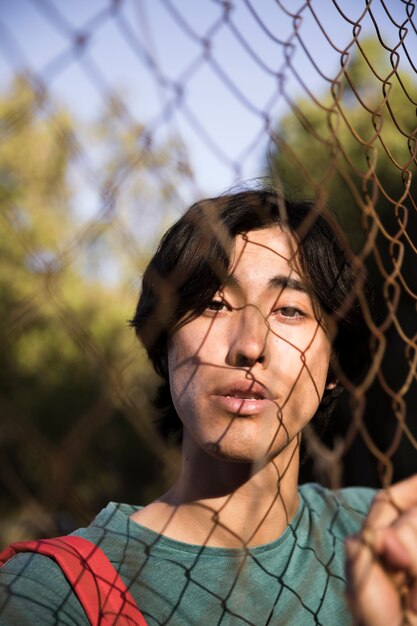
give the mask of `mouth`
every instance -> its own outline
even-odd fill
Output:
[[[265,398],[264,394],[259,393],[255,393],[247,392],[249,393],[241,392],[235,392],[231,393],[228,393],[224,395],[226,397],[235,398],[243,400],[264,400]]]
[[[267,387],[261,383],[255,380],[237,380],[239,381],[234,381],[223,386],[217,390],[217,394],[225,396],[245,400],[259,400],[272,399],[272,396]]]
[[[249,382],[245,381],[231,384],[220,389],[213,395],[215,400],[221,409],[236,416],[251,416],[260,414],[267,406],[271,404],[271,395],[266,387],[255,381]]]

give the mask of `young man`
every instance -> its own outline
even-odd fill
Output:
[[[343,245],[339,230],[330,216],[308,204],[290,204],[270,191],[245,191],[197,203],[167,232],[144,275],[142,293],[132,322],[163,382],[157,404],[162,408],[161,432],[182,442],[182,471],[168,492],[145,507],[109,504],[87,528],[76,532],[102,548],[129,588],[148,624],[297,624],[343,625],[353,622],[346,600],[345,539],[356,534],[348,541],[350,606],[363,625],[417,624],[415,584],[417,573],[417,481],[413,478],[378,495],[372,507],[373,490],[348,488],[334,493],[314,484],[298,487],[299,451],[303,427],[330,412],[343,381],[360,379],[364,364],[367,330],[356,295],[361,286],[361,274]],[[0,624],[86,624],[85,613],[56,563],[41,555],[19,554],[6,564],[1,574]]]

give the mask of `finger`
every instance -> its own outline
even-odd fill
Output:
[[[408,606],[411,612],[417,615],[417,580],[415,580],[412,584],[410,588],[409,596],[408,601]]]
[[[408,575],[417,578],[417,507],[401,514],[393,524],[385,528],[376,528],[368,527],[364,529],[362,535],[364,540],[375,554],[377,556],[394,569],[401,569],[406,570]]]
[[[365,531],[366,540],[370,548],[376,557],[382,560],[384,564],[394,571],[397,570],[409,571],[412,566],[411,556],[405,545],[401,539],[400,532],[393,527],[390,527],[382,529]]]
[[[387,528],[379,529],[368,528],[364,530],[360,538],[364,546],[368,549],[367,556],[372,559],[381,569],[398,593],[399,601],[403,609],[414,614],[415,619],[417,612],[417,509],[415,508],[400,516],[393,525]],[[372,564],[362,556],[362,577],[372,576]]]
[[[393,525],[386,528],[373,529],[369,527],[364,530],[361,535],[361,540],[370,550],[374,558],[380,561],[382,565],[389,573],[394,572],[402,571],[409,581],[417,579],[417,513],[414,509],[412,513],[405,514],[398,519]]]
[[[393,523],[404,511],[417,506],[417,474],[388,488],[378,493],[373,502],[364,526],[378,528],[387,526]]]
[[[349,537],[346,541],[346,560],[347,594],[349,604],[352,612],[358,623],[368,626],[400,626],[403,622],[403,610],[396,583],[384,570],[375,554],[372,544],[367,541],[363,535]]]
[[[402,570],[407,576],[406,581],[407,595],[406,600],[408,609],[417,615],[417,509],[416,507],[399,516],[401,517],[394,524],[385,542],[385,548],[383,552],[383,559],[399,559],[402,563]]]

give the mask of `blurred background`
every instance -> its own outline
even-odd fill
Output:
[[[108,500],[145,504],[167,487],[179,465],[177,451],[166,447],[154,432],[152,400],[158,380],[128,325],[140,290],[141,274],[161,234],[195,199],[220,193],[235,184],[271,176],[292,198],[307,197],[332,207],[375,286],[377,315],[365,312],[373,333],[371,368],[359,387],[349,389],[326,428],[311,427],[306,434],[302,480],[316,480],[334,487],[350,484],[381,486],[417,471],[417,343],[417,229],[416,196],[417,15],[415,1],[397,0],[199,0],[0,0],[0,543],[65,533],[87,523]]]

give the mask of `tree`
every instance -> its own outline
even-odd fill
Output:
[[[344,455],[353,444],[354,455],[346,456],[345,479],[352,483],[378,483],[375,467],[371,468],[369,457],[359,471],[355,456],[363,461],[370,449],[385,480],[391,479],[394,460],[397,479],[417,470],[412,452],[417,446],[415,427],[409,422],[417,397],[415,378],[415,308],[417,297],[416,248],[417,216],[415,200],[417,188],[416,175],[416,115],[417,91],[414,77],[405,68],[405,49],[387,50],[377,39],[356,41],[356,51],[342,54],[342,66],[330,89],[320,94],[290,102],[291,111],[279,121],[268,166],[270,175],[281,183],[289,196],[296,199],[308,197],[319,203],[329,204],[336,213],[356,252],[364,261],[376,292],[376,310],[373,314],[374,337],[373,342],[374,360],[366,386],[366,412],[358,412],[355,426],[345,405],[337,426],[328,432],[327,441],[332,448],[342,432],[345,439]],[[355,439],[354,434],[359,429],[363,437]]]
[[[363,42],[357,51],[346,56],[341,70],[334,80],[331,89],[313,98],[305,98],[291,103],[291,112],[280,120],[275,136],[276,142],[269,165],[270,172],[281,181],[289,194],[296,197],[321,197],[333,206],[358,253],[370,228],[369,218],[373,218],[371,207],[377,207],[378,216],[386,220],[392,228],[399,229],[394,210],[398,202],[413,209],[412,196],[416,188],[415,174],[416,156],[416,121],[415,112],[417,93],[414,78],[405,72],[393,69],[388,52],[384,50],[378,40],[368,39]]]
[[[78,191],[69,183],[75,167],[84,166],[78,127],[70,114],[55,105],[41,86],[18,76],[8,92],[0,101],[0,176],[1,182],[0,209],[3,231],[0,241],[0,317],[2,349],[0,353],[0,403],[3,426],[1,444],[0,479],[7,491],[0,501],[1,533],[5,543],[19,538],[64,532],[87,521],[108,498],[147,500],[158,490],[175,463],[174,455],[164,454],[151,425],[151,398],[157,381],[127,324],[135,303],[137,284],[132,287],[132,264],[127,278],[126,266],[129,259],[138,273],[146,251],[146,242],[134,240],[126,214],[126,193],[130,183],[139,204],[138,178],[147,176],[149,166],[167,181],[164,194],[175,188],[174,179],[179,168],[173,145],[143,147],[137,140],[138,128],[124,123],[123,132],[100,122],[87,129],[88,135],[105,143],[97,148],[103,156],[104,180],[94,180],[103,192],[103,208],[83,222],[74,207]],[[105,195],[110,189],[113,194],[112,211]],[[103,265],[113,276],[113,281],[99,269]],[[121,149],[128,142],[128,150]]]

